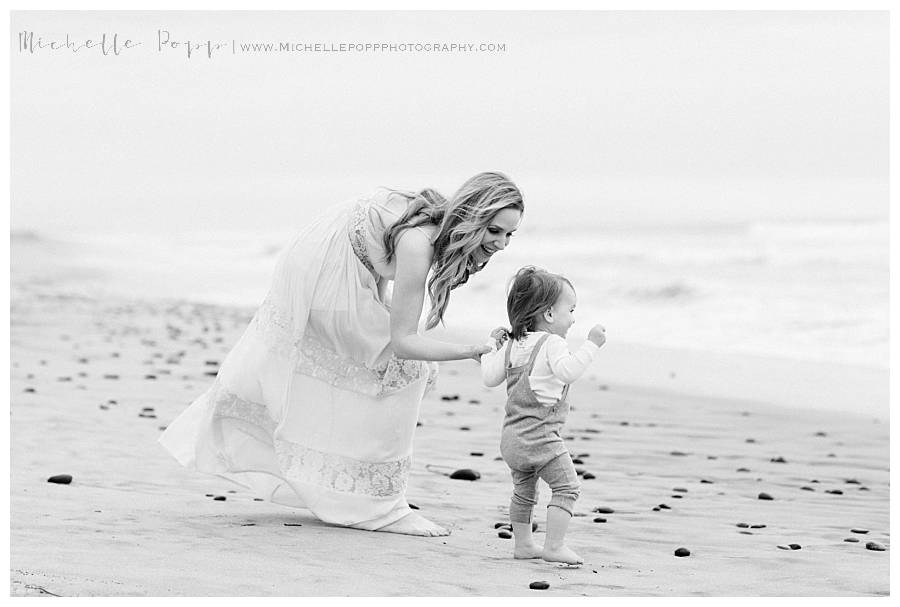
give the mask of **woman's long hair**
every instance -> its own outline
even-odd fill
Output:
[[[425,327],[429,330],[441,322],[449,303],[449,292],[467,281],[470,275],[482,269],[487,264],[477,265],[473,255],[481,245],[485,230],[498,212],[507,208],[514,208],[524,212],[524,205],[521,193],[509,178],[498,172],[484,172],[476,175],[464,183],[449,201],[432,189],[425,189],[415,194],[398,192],[410,199],[406,211],[383,233],[387,263],[393,258],[398,237],[404,230],[427,224],[436,224],[438,229],[433,239],[434,255],[432,263],[432,273],[427,283],[431,306]]]

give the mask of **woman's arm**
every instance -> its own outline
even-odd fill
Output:
[[[426,278],[431,265],[433,254],[433,247],[428,237],[419,230],[410,229],[403,232],[398,239],[395,250],[396,260],[396,267],[391,308],[391,345],[398,358],[435,361],[461,360],[471,358],[477,361],[481,355],[489,350],[489,346],[477,345],[465,345],[443,342],[422,336],[418,332],[419,322],[422,312],[426,289]]]

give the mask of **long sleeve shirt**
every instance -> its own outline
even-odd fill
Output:
[[[564,386],[577,380],[587,369],[599,351],[599,347],[588,339],[575,353],[570,353],[565,339],[555,334],[550,334],[538,354],[528,380],[539,403],[549,406],[555,404],[562,394]],[[506,380],[505,355],[506,343],[498,349],[495,342],[491,341],[492,350],[481,357],[482,382],[490,388],[499,385]],[[529,332],[523,339],[514,341],[511,346],[510,363],[513,367],[527,362],[533,348],[544,332]]]

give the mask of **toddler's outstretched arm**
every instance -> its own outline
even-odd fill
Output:
[[[605,341],[605,330],[601,325],[596,325],[591,330],[586,341],[576,352],[570,353],[564,339],[553,334],[547,341],[545,346],[551,370],[556,377],[567,384],[574,383],[587,369]]]

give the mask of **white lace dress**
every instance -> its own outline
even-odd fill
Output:
[[[245,332],[224,361],[212,386],[169,425],[159,441],[183,466],[222,476],[253,490],[257,496],[284,504],[306,508],[325,522],[377,530],[410,512],[405,496],[419,407],[424,393],[436,373],[436,364],[397,358],[391,351],[389,308],[378,287],[394,276],[394,264],[385,264],[381,235],[406,207],[406,198],[380,189],[372,195],[331,208],[302,231],[279,259],[270,291]]]

